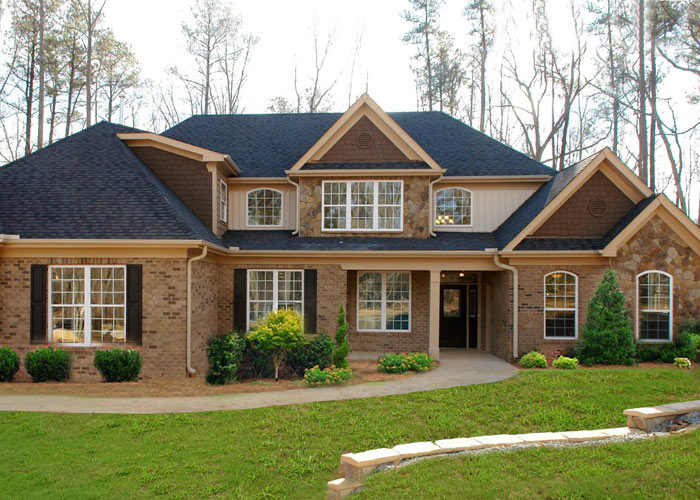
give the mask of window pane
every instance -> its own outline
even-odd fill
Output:
[[[85,307],[54,307],[52,309],[52,338],[53,342],[64,343],[85,343]]]
[[[387,206],[380,206],[378,209],[378,229],[401,229],[401,207]]]
[[[281,218],[282,196],[280,192],[269,189],[259,189],[248,193],[248,225],[255,226],[273,226],[281,224]]]
[[[639,335],[641,339],[650,340],[670,340],[670,314],[667,312],[646,312],[642,311],[640,314],[640,330]]]
[[[546,316],[545,335],[548,337],[575,337],[575,311],[546,311]]]
[[[645,310],[668,311],[670,308],[670,277],[656,272],[651,272],[639,277],[639,304],[640,310]]]
[[[346,206],[325,206],[324,209],[324,229],[346,229]]]
[[[457,188],[447,188],[437,192],[436,197],[436,216],[435,225],[471,225],[471,193],[465,189]]]
[[[386,328],[389,330],[409,330],[409,302],[391,302],[387,301],[386,322]]]
[[[92,343],[113,343],[126,341],[125,330],[125,307],[92,307],[91,311],[92,315]]]
[[[366,272],[359,275],[358,284],[358,328],[364,330],[378,330],[382,329],[381,310],[382,286],[382,277],[381,273],[371,272]]]
[[[351,229],[372,229],[374,221],[374,206],[351,206]]]
[[[345,229],[347,226],[347,209],[346,205],[347,201],[347,182],[327,182],[323,184],[324,209],[323,218],[323,225],[324,229]]]

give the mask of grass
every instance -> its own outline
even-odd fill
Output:
[[[324,498],[326,481],[336,478],[340,453],[411,442],[474,435],[624,426],[623,408],[700,398],[700,372],[665,368],[526,372],[517,377],[499,383],[369,399],[319,403],[241,411],[170,415],[107,415],[0,413],[0,498],[42,498],[151,497],[194,498],[208,497],[265,499],[272,498]],[[548,472],[550,451],[528,451],[522,455],[544,460],[525,460],[517,453],[504,458],[479,457],[495,469],[483,487],[496,492],[501,470],[509,464],[520,463],[525,476]],[[675,450],[675,443],[698,445],[695,437],[668,441],[669,453],[658,452],[664,463],[683,460]],[[382,489],[381,481],[392,481],[394,474],[389,472],[386,479],[377,476],[377,488]],[[632,466],[637,463],[642,452],[630,451]],[[574,459],[579,449],[559,451]],[[410,467],[396,473],[411,476]],[[628,444],[630,450],[649,445]]]

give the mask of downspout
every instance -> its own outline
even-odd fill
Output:
[[[192,263],[205,258],[209,248],[205,245],[201,254],[197,256],[188,259],[187,264],[187,331],[186,335],[187,339],[186,356],[187,371],[190,376],[196,374],[196,370],[192,366],[192,325],[191,327],[192,319],[191,303],[192,289]]]
[[[512,272],[513,280],[513,313],[512,324],[513,322],[512,344],[513,348],[512,355],[514,359],[518,357],[518,282],[518,271],[516,267],[502,263],[499,258],[498,253],[494,253],[494,264],[498,267]]]
[[[433,230],[434,219],[433,206],[433,185],[442,179],[443,175],[441,175],[429,183],[429,236],[436,237],[436,233]]]
[[[287,178],[287,181],[296,187],[296,224],[296,228],[292,233],[292,235],[298,235],[299,233],[299,223],[300,219],[299,208],[299,183],[298,183],[294,181],[290,179],[292,178]]]

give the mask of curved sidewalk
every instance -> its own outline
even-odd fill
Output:
[[[480,351],[442,351],[439,367],[427,373],[409,377],[405,380],[370,383],[336,387],[308,388],[269,392],[196,397],[97,398],[87,397],[32,395],[14,395],[0,396],[0,411],[14,411],[80,413],[157,414],[249,409],[264,407],[326,401],[353,399],[401,394],[468,385],[495,382],[517,375],[518,370],[501,359]]]

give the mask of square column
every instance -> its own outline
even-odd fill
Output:
[[[441,271],[430,270],[430,296],[429,319],[429,354],[433,359],[438,360],[440,355],[439,342],[440,308],[440,295]]]

